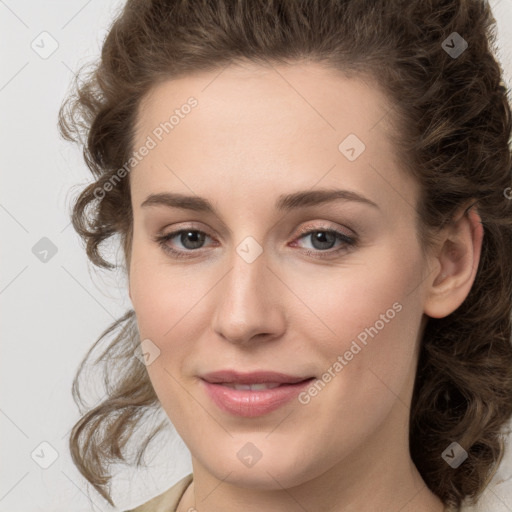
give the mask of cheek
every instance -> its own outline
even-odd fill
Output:
[[[399,303],[403,306],[415,300],[414,290],[421,281],[421,259],[419,254],[414,254],[414,250],[407,252],[400,248],[396,249],[391,245],[368,250],[362,257],[356,256],[345,267],[323,269],[313,272],[301,272],[301,279],[293,277],[294,289],[299,297],[304,297],[304,303],[310,310],[309,318],[311,327],[332,335],[333,339],[347,339],[355,336],[366,328],[372,326],[384,315],[392,319],[406,316],[397,314],[399,307],[393,304]]]
[[[183,271],[183,267],[173,266],[171,262],[166,261],[165,256],[157,244],[143,239],[142,235],[136,232],[134,236],[132,250],[132,259],[130,269],[130,289],[132,303],[137,315],[138,324],[141,337],[153,338],[161,340],[190,308],[195,297],[200,292],[196,287],[201,284],[196,282],[194,289],[190,285],[191,275],[187,275],[187,270]]]
[[[336,389],[337,399],[342,394],[362,403],[392,391],[391,397],[401,392],[411,370],[414,366],[422,313],[419,289],[414,290],[421,281],[422,261],[419,251],[415,253],[416,247],[407,252],[391,245],[372,252],[371,256],[337,272],[332,269],[323,277],[318,274],[301,279],[297,292],[298,297],[307,297],[308,314],[298,327],[300,335],[317,342],[314,349],[324,364],[325,378],[338,382],[331,388]]]
[[[189,360],[190,355],[193,351],[195,342],[203,336],[212,311],[207,311],[208,303],[207,295],[215,285],[218,276],[191,266],[177,265],[167,261],[163,256],[149,246],[145,248],[134,243],[134,263],[130,269],[130,287],[133,306],[136,313],[138,327],[141,340],[149,339],[156,344],[160,352],[158,360],[147,368],[151,378],[156,378],[159,365],[175,375],[182,374],[183,363]],[[164,373],[160,378],[171,379],[169,375]]]
[[[135,310],[138,328],[141,340],[148,339],[158,347],[159,355],[147,368],[148,375],[155,392],[164,409],[175,426],[181,430],[189,428],[192,420],[187,413],[194,405],[184,387],[190,385],[183,380],[183,368],[190,359],[194,349],[194,341],[199,339],[204,328],[198,321],[199,315],[204,314],[202,298],[207,292],[199,288],[204,280],[196,279],[195,285],[191,287],[192,277],[161,263],[155,264],[154,258],[147,256],[138,258],[137,264],[130,273],[133,306]],[[201,411],[193,409],[192,416],[199,415]]]

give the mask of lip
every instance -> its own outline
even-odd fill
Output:
[[[310,384],[314,377],[294,376],[276,372],[263,371],[259,372],[241,373],[230,370],[208,373],[200,378],[208,397],[222,410],[230,414],[242,417],[255,417],[267,414],[283,406],[299,394],[301,390]],[[257,384],[259,383],[279,383],[279,387],[263,390],[238,390],[228,387],[222,384]]]

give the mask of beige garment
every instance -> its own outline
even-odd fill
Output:
[[[180,480],[173,486],[167,490],[153,498],[147,502],[142,504],[135,508],[124,512],[176,512],[178,504],[190,483],[192,482],[193,477],[192,473],[187,475]]]
[[[143,504],[133,509],[124,512],[175,512],[180,500],[193,479],[193,473],[187,475],[180,480],[172,487]],[[465,509],[457,509],[446,507],[444,512],[461,512]]]

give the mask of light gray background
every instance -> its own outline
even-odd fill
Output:
[[[0,29],[2,65],[0,72],[1,152],[0,224],[2,229],[0,289],[0,307],[2,313],[0,423],[1,440],[0,473],[0,512],[65,511],[113,510],[83,479],[72,463],[67,446],[69,430],[79,416],[70,393],[72,378],[85,352],[112,320],[122,315],[131,306],[122,274],[96,272],[88,263],[78,237],[70,224],[69,212],[72,200],[90,176],[77,147],[60,139],[56,128],[58,108],[78,67],[98,56],[102,39],[117,10],[125,3],[120,0],[55,0],[44,2],[32,0],[0,0]],[[191,470],[189,453],[179,437],[170,433],[166,447],[155,454],[151,471],[125,471],[115,481],[112,491],[122,510],[139,504],[167,488]],[[508,453],[494,481],[509,480],[489,488],[478,508],[487,512],[512,511],[512,456]],[[512,84],[512,0],[495,0],[491,2],[498,21],[501,60],[507,83]],[[57,247],[57,253],[46,262],[40,261],[31,250],[45,236]],[[46,470],[38,465],[51,462],[54,449],[57,459]],[[59,46],[49,55],[53,45]]]

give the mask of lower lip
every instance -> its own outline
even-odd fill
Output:
[[[292,384],[284,384],[271,389],[253,391],[249,390],[238,390],[219,384],[215,384],[202,380],[207,394],[220,409],[231,414],[244,417],[255,417],[269,413],[284,405],[295,397],[306,387],[310,384],[313,379],[309,379],[300,383]]]

